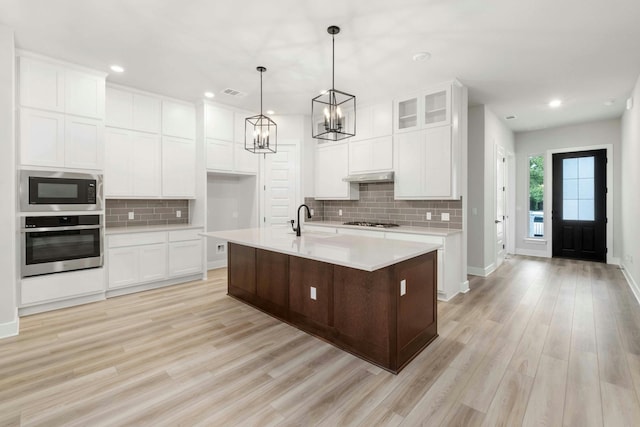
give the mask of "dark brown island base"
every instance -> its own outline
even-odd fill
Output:
[[[229,242],[228,249],[228,294],[325,341],[396,374],[437,337],[437,302],[436,297],[437,249],[372,271],[364,270]]]

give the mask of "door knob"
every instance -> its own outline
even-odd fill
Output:
[[[497,224],[502,222],[503,221],[497,220],[495,220],[496,225]]]

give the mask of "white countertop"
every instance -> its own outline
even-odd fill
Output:
[[[302,236],[298,237],[288,228],[253,228],[237,230],[208,232],[201,234],[207,237],[214,237],[234,243],[324,262],[367,271],[372,271],[392,265],[438,249],[441,245],[356,236],[331,233],[315,232],[302,232]]]
[[[190,229],[203,229],[203,226],[194,225],[190,224],[169,224],[167,225],[155,225],[143,226],[121,227],[105,227],[105,235],[111,235],[148,232],[165,231],[187,230]]]
[[[447,236],[462,233],[462,230],[454,229],[435,228],[427,227],[404,226],[384,228],[362,226],[346,225],[341,222],[327,221],[311,221],[303,223],[303,230],[305,225],[312,226],[316,226],[336,228],[348,228],[362,230],[367,230],[394,233],[419,234],[438,236]]]

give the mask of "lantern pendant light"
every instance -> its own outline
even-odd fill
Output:
[[[356,116],[356,96],[335,89],[335,35],[340,32],[340,28],[336,26],[331,26],[326,30],[332,37],[332,88],[323,92],[312,100],[312,137],[318,139],[335,141],[355,136]]]
[[[274,121],[262,113],[263,104],[262,95],[262,75],[267,69],[262,66],[258,66],[256,70],[260,72],[260,114],[255,116],[249,117],[245,119],[245,150],[249,151],[256,154],[268,154],[277,152],[277,126]]]

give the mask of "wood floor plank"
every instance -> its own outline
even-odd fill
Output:
[[[534,382],[525,414],[522,426],[536,426],[543,425],[550,426],[561,425],[564,411],[566,379],[567,377],[567,362],[544,355],[541,355],[540,364]]]
[[[616,266],[568,260],[512,256],[491,277],[470,277],[471,292],[438,304],[440,336],[398,375],[393,375],[275,319],[226,295],[226,269],[211,270],[207,279],[21,318],[21,335],[0,341],[0,425],[50,426],[55,425],[207,425],[279,426],[298,425],[344,426],[399,425],[482,425],[486,426],[551,425],[637,425],[640,418],[640,308]]]
[[[505,427],[521,425],[526,409],[534,379],[528,375],[522,374],[513,370],[507,370],[492,400],[482,426],[489,427],[496,426]]]

